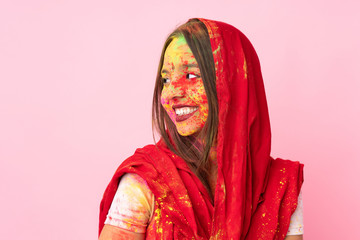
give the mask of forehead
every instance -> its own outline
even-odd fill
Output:
[[[174,64],[184,61],[191,61],[191,62],[195,61],[195,59],[190,48],[187,43],[184,37],[183,36],[179,36],[179,37],[174,38],[168,46],[165,52],[164,57],[164,65],[170,63],[176,63]]]

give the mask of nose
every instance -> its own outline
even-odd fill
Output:
[[[183,84],[181,84],[181,81],[176,80],[178,79],[173,79],[168,85],[169,86],[164,87],[163,92],[164,97],[165,97],[169,100],[179,99],[185,96],[185,92]]]

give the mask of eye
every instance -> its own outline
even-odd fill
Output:
[[[187,79],[190,79],[199,77],[199,76],[189,73],[187,73],[186,76]]]
[[[170,82],[170,79],[168,78],[162,78],[163,84],[166,84]]]

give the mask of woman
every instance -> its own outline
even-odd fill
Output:
[[[171,34],[165,42],[160,61],[153,102],[153,124],[161,135],[160,142],[137,150],[134,155],[124,161],[120,166],[106,189],[100,208],[99,239],[271,239],[302,239],[302,229],[299,233],[293,230],[294,217],[299,217],[298,199],[303,179],[303,165],[298,162],[270,158],[270,125],[264,88],[258,59],[256,53],[248,39],[237,29],[225,23],[203,19],[191,19]]]

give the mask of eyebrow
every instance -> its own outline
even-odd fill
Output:
[[[188,64],[183,66],[186,68],[194,68],[192,67],[198,68],[198,64],[196,63],[192,63],[194,64]]]
[[[198,68],[199,67],[197,63],[191,63],[193,64],[188,64],[181,66],[184,68],[189,68],[187,69],[192,68]],[[166,74],[170,72],[169,71],[165,69],[162,69],[161,72],[162,74]]]
[[[168,74],[170,72],[165,69],[162,69],[161,72],[161,74]]]

